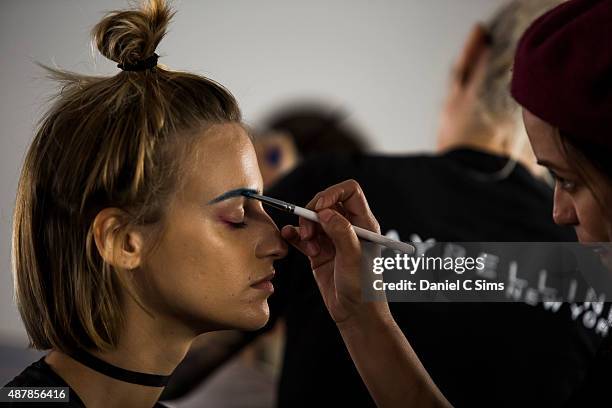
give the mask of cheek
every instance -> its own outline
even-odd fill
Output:
[[[207,322],[215,327],[236,326],[232,313],[246,315],[245,309],[252,300],[249,284],[254,275],[250,269],[253,265],[254,250],[248,239],[239,239],[244,234],[214,220],[193,217],[187,222],[178,221],[166,231],[160,244],[147,263],[146,275],[148,279],[145,295],[160,313],[172,315],[182,320],[186,319],[191,322],[200,322],[201,327],[208,327]]]
[[[201,225],[197,223],[192,223],[181,231],[171,240],[177,242],[166,246],[167,252],[165,263],[170,264],[168,270],[173,270],[173,274],[188,288],[192,285],[208,292],[215,292],[222,291],[229,295],[234,295],[234,287],[239,287],[241,282],[246,280],[248,273],[247,267],[249,258],[249,248],[241,240],[233,239],[231,228],[221,223],[206,222]]]
[[[609,221],[595,198],[589,190],[586,189],[575,198],[575,207],[580,229],[578,232],[580,240],[587,242],[604,242],[609,240],[609,232],[610,225]]]

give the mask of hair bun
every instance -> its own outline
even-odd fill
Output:
[[[93,28],[92,33],[93,39],[99,51],[106,57],[120,64],[127,65],[134,65],[152,56],[157,46],[165,34],[168,25],[174,13],[170,9],[165,0],[146,0],[140,9],[115,11],[109,13]]]

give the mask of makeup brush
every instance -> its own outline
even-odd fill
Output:
[[[276,199],[258,194],[248,190],[244,190],[241,194],[246,197],[258,200],[265,204],[275,208],[304,218],[314,222],[320,223],[317,213],[308,209]],[[358,237],[364,240],[378,244],[397,251],[411,255],[415,253],[415,248],[413,245],[389,238],[380,234],[352,225],[353,229]]]

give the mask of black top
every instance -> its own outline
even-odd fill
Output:
[[[53,407],[85,408],[85,405],[73,389],[56,373],[52,369],[45,361],[44,357],[29,366],[11,381],[4,386],[7,387],[69,387],[69,402],[55,402],[39,403],[25,402],[5,403],[1,406],[20,408],[27,406],[38,407],[46,406]],[[167,406],[157,402],[153,408],[164,408]]]
[[[404,241],[413,240],[416,233],[423,240],[434,238],[439,242],[525,242],[576,241],[574,230],[557,226],[552,221],[552,190],[519,165],[505,179],[497,180],[491,174],[501,169],[507,162],[505,158],[462,148],[440,156],[420,156],[386,157],[332,154],[306,162],[270,190],[267,195],[304,206],[316,193],[333,184],[349,178],[355,179],[360,183],[384,233],[394,229]],[[603,337],[582,323],[582,314],[572,319],[568,303],[554,311],[539,305],[533,306],[523,303],[390,303],[391,311],[433,379],[451,403],[458,407],[549,407],[562,406],[576,387],[583,382]],[[276,292],[270,299],[272,315],[270,326],[279,315],[285,316],[287,331],[286,349],[279,388],[278,403],[280,407],[315,407],[337,406],[368,407],[374,405],[352,362],[332,319],[328,315],[305,258],[291,249],[289,255],[277,263]],[[297,217],[270,210],[279,226],[297,223]],[[607,310],[600,315],[607,318]]]

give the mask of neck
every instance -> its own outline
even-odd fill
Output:
[[[461,148],[467,148],[501,156],[511,157],[525,167],[535,176],[542,176],[544,172],[542,167],[537,165],[535,157],[527,140],[519,151],[512,151],[513,147],[509,144],[504,142],[504,140],[514,140],[519,135],[508,134],[506,129],[495,132],[490,130],[479,134],[472,133],[463,137],[457,137],[450,140],[440,141],[436,150],[441,153],[451,150]]]
[[[161,317],[153,317],[145,312],[138,306],[134,304],[126,308],[126,324],[122,331],[118,346],[111,351],[89,353],[108,363],[127,370],[158,375],[170,375],[186,354],[194,337],[191,333],[184,330],[171,329],[172,325]],[[60,375],[79,396],[87,407],[153,407],[163,391],[163,387],[153,387],[133,384],[112,378],[98,372],[78,362],[62,352],[54,350],[45,359],[55,372]]]
[[[438,146],[438,151],[442,153],[452,150],[462,148],[467,148],[501,156],[510,156],[510,152],[500,146],[490,142],[491,141],[486,141],[474,139],[464,139],[445,143],[445,144]]]

